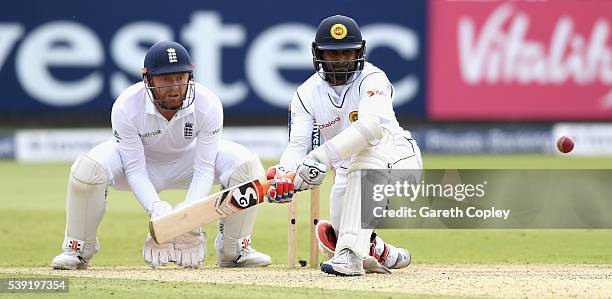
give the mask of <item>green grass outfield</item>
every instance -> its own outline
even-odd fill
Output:
[[[380,230],[379,234],[390,243],[410,249],[415,264],[525,264],[529,263],[548,264],[612,264],[612,230]],[[48,266],[52,258],[59,253],[65,226],[65,192],[70,164],[22,164],[4,161],[0,163],[0,184],[2,191],[0,201],[0,267],[39,267]],[[148,218],[132,194],[128,192],[120,192],[109,189],[107,210],[99,232],[101,250],[92,262],[95,266],[129,265],[138,266],[145,265],[141,253],[143,243],[148,227]],[[580,158],[568,156],[513,155],[501,156],[430,156],[424,156],[425,168],[440,168],[612,168],[612,158]],[[272,256],[274,264],[287,264],[287,205],[263,205],[260,209],[253,236],[254,247]],[[303,194],[299,203],[298,230],[298,257],[307,260],[309,241],[309,203]],[[91,288],[99,287],[105,295],[115,286],[120,287],[123,282],[104,281],[89,279],[79,279],[74,282],[95,283]],[[206,265],[211,266],[216,262],[212,245],[216,231],[216,225],[210,225],[206,227],[209,237]],[[321,204],[321,219],[328,219],[328,194],[331,183],[328,179],[322,189]],[[162,199],[177,203],[184,197],[185,191],[166,191],[161,194]],[[252,291],[256,294],[271,296],[275,295],[253,286]],[[132,284],[132,288],[147,288],[146,283]],[[178,283],[169,283],[164,285],[171,291]],[[316,295],[318,291],[314,290],[303,295]],[[232,295],[231,289],[224,295]],[[286,292],[279,289],[280,294]]]
[[[366,297],[371,298],[448,298],[448,296],[430,296],[373,292],[311,288],[275,287],[239,284],[222,284],[166,281],[160,282],[154,282],[143,280],[101,279],[72,277],[68,279],[69,289],[68,293],[22,294],[10,294],[25,298],[66,298],[70,297],[81,298],[152,298],[160,299],[165,298],[277,298],[281,299],[290,298],[331,298],[350,299]],[[48,278],[48,276],[34,275],[29,275],[28,278]],[[14,276],[0,273],[0,278],[14,278]]]

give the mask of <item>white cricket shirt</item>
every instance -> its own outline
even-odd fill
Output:
[[[160,199],[147,174],[146,163],[161,164],[171,163],[189,152],[196,146],[193,166],[195,171],[189,188],[186,200],[191,201],[208,194],[212,186],[214,178],[214,165],[220,139],[223,121],[223,112],[221,103],[218,97],[205,87],[195,82],[195,98],[192,105],[178,112],[169,122],[159,112],[148,96],[143,82],[139,82],[126,89],[117,99],[112,107],[111,120],[113,129],[128,182],[135,195],[145,209],[149,210],[151,202]]]
[[[397,121],[392,104],[394,90],[392,85],[383,71],[371,64],[366,62],[363,70],[353,82],[343,86],[342,91],[338,94],[327,81],[323,80],[318,74],[314,74],[298,88],[291,102],[290,141],[281,158],[280,164],[287,169],[294,169],[306,154],[311,145],[311,132],[315,122],[325,140],[329,140],[348,127],[353,122],[357,120],[359,115],[372,115],[379,119],[382,127],[388,132],[392,134],[397,144],[403,144],[407,142],[406,138],[411,138],[410,133],[402,129]],[[341,167],[348,168],[348,160],[341,162]]]

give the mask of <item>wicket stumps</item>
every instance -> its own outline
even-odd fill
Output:
[[[311,267],[315,268],[319,266],[319,259],[318,246],[315,229],[319,219],[320,193],[319,188],[317,188],[309,191],[310,195],[310,222],[309,226],[310,230],[310,248],[309,263]],[[288,267],[295,267],[297,260],[297,213],[298,197],[304,197],[298,193],[289,204],[288,214],[289,218],[288,251]],[[311,146],[309,150],[313,150],[321,144],[321,137],[319,129],[315,122],[312,130],[311,139]],[[289,108],[288,115],[288,119],[289,139],[291,134],[291,112]]]
[[[316,235],[316,226],[319,220],[319,216],[320,196],[319,188],[312,190],[310,192],[311,205],[310,210],[311,217],[310,218],[310,259],[309,264],[314,268],[319,267],[319,260],[318,243]]]
[[[310,250],[309,263],[311,267],[315,268],[319,266],[319,260],[318,245],[316,237],[315,229],[319,219],[319,210],[320,194],[318,188],[309,191],[310,195],[310,222],[309,226],[310,230]],[[296,267],[297,257],[297,221],[298,203],[300,199],[295,198],[289,204],[289,224],[288,247],[288,267]],[[303,197],[303,194],[297,193],[296,197]]]

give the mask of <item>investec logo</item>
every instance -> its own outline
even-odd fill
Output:
[[[116,97],[142,76],[142,60],[148,48],[142,46],[156,40],[168,39],[179,41],[188,49],[195,64],[207,66],[195,74],[197,81],[201,81],[221,98],[225,107],[231,107],[247,101],[253,93],[266,103],[279,107],[287,108],[287,94],[293,94],[299,84],[286,78],[282,74],[285,70],[305,72],[311,72],[310,43],[317,29],[309,24],[298,23],[266,22],[269,27],[254,29],[246,24],[224,22],[222,13],[217,11],[196,10],[189,17],[189,22],[174,22],[167,24],[165,18],[151,20],[137,17],[129,23],[113,24],[112,29],[102,25],[91,28],[95,22],[54,19],[42,24],[20,21],[0,20],[0,71],[5,71],[6,66],[14,64],[19,85],[31,98],[51,106],[66,107],[78,106],[93,100],[100,101],[107,100],[105,92],[110,92],[112,97]],[[377,42],[367,46],[370,52],[380,47],[393,51],[404,61],[418,61],[423,59],[419,44],[419,32],[405,26],[398,20],[385,19],[379,22],[361,26],[362,34]],[[419,75],[405,71],[394,85],[396,92],[393,103],[398,106],[416,97],[421,85]],[[224,80],[226,67],[217,57],[226,55],[226,51],[237,51],[237,57],[245,57],[239,63],[244,66],[244,72],[235,70],[228,76],[234,78],[231,83]],[[64,70],[80,70],[69,80],[56,76],[49,68]],[[11,85],[9,97],[21,92]],[[173,54],[165,53],[172,64],[175,59]]]
[[[318,125],[318,126],[320,130],[328,128],[339,123],[340,122],[340,118],[339,116],[335,118],[335,119],[328,122],[324,124]]]
[[[150,132],[145,133],[143,134],[139,133],[138,135],[142,138],[147,138],[155,136],[161,134],[162,131],[159,128],[158,130]]]

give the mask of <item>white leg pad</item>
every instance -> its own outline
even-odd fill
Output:
[[[67,207],[67,224],[63,248],[64,251],[72,250],[76,250],[83,259],[89,260],[99,249],[99,245],[97,241],[97,232],[98,228],[106,209],[106,194],[108,183],[108,176],[103,166],[99,163],[86,155],[80,155],[74,163],[71,168],[66,199]]]
[[[330,221],[335,232],[338,232],[339,230],[342,213],[342,207],[344,196],[346,192],[346,182],[348,174],[348,169],[343,169],[341,168],[336,170],[335,174],[334,184],[331,191],[330,196]]]
[[[219,220],[219,232],[221,238],[217,237],[215,244],[216,249],[219,254],[218,258],[219,262],[226,261],[231,261],[236,258],[241,248],[238,244],[245,238],[250,237],[255,221],[258,207],[256,206],[239,213],[233,214]],[[231,176],[228,185],[233,186],[256,178],[265,182],[265,171],[258,157],[254,153],[251,158],[241,165],[236,170]]]
[[[361,205],[362,201],[361,196],[361,169],[387,169],[388,165],[388,159],[377,151],[371,148],[363,151],[356,155],[352,160],[349,168],[345,194],[343,199],[338,241],[336,248],[336,253],[339,253],[342,249],[347,248],[351,249],[359,258],[364,259],[368,256],[370,243],[370,239],[373,229],[361,229]]]

